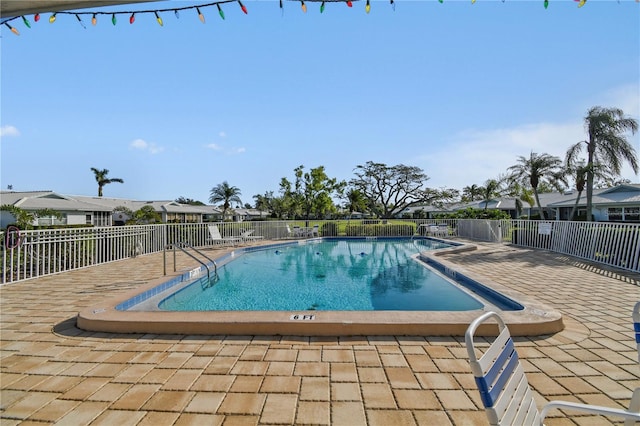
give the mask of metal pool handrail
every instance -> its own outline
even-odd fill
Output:
[[[177,248],[190,257],[198,262],[202,265],[207,269],[207,276],[210,281],[210,269],[208,265],[200,259],[199,259],[191,253],[186,250],[185,247],[189,248],[205,258],[214,265],[214,275],[217,279],[218,275],[217,270],[217,265],[215,261],[202,252],[191,245],[187,243],[183,242],[179,242],[175,243],[171,243],[166,245],[163,250],[163,272],[166,276],[166,250],[169,248],[173,248],[174,272],[176,272],[176,253],[175,249]]]

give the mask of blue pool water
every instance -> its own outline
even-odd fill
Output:
[[[275,247],[246,253],[218,268],[218,280],[199,279],[161,301],[159,309],[172,311],[267,310],[359,310],[461,311],[481,309],[483,304],[434,270],[414,258],[421,251],[447,247],[451,245],[428,239],[330,240]]]

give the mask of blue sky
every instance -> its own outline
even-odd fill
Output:
[[[387,1],[371,1],[371,13],[365,14],[363,2],[328,4],[321,15],[318,3],[308,3],[306,15],[298,2],[285,1],[282,15],[277,1],[244,1],[248,16],[234,3],[224,5],[226,20],[221,20],[214,6],[201,9],[207,20],[203,26],[195,11],[162,14],[164,26],[158,26],[154,16],[138,14],[133,26],[120,14],[116,27],[102,14],[96,27],[84,16],[85,30],[73,16],[61,15],[50,25],[48,12],[28,30],[19,19],[10,23],[22,33],[16,37],[3,26],[1,60],[1,189],[11,185],[17,191],[50,189],[64,194],[95,195],[98,187],[90,168],[109,169],[109,175],[126,181],[105,186],[104,196],[156,200],[186,197],[207,202],[210,189],[225,180],[241,189],[243,202],[253,203],[253,195],[278,190],[281,177],[293,178],[293,168],[324,166],[329,176],[350,180],[355,167],[368,161],[421,167],[430,178],[428,186],[460,188],[496,177],[532,151],[563,157],[569,145],[586,138],[582,120],[590,106],[621,107],[629,117],[640,118],[640,4],[633,1],[589,1],[580,9],[574,1],[551,0],[547,10],[540,1],[398,1],[394,12]],[[164,9],[207,3],[180,0],[94,9],[101,11]],[[626,167],[622,176],[638,183],[639,177]],[[640,135],[630,139],[640,153]]]

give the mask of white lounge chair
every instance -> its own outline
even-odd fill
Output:
[[[552,409],[571,410],[605,416],[613,416],[624,419],[629,422],[640,421],[640,412],[635,411],[584,404],[566,401],[549,401],[539,412],[537,407],[523,369],[520,362],[508,329],[501,317],[496,312],[487,312],[472,322],[465,333],[465,342],[472,370],[490,425],[530,425],[543,426],[546,415]],[[484,348],[479,359],[475,353],[479,350],[473,341],[478,326],[493,318],[498,324],[499,335],[495,338],[488,348]]]
[[[234,245],[243,240],[239,237],[223,237],[218,229],[217,225],[210,225],[208,226],[210,237],[210,242],[214,244],[230,244]]]
[[[265,238],[263,237],[265,236],[260,236],[254,235],[252,234],[256,231],[253,229],[248,229],[250,230],[246,230],[241,233],[240,238],[244,241],[257,241]]]

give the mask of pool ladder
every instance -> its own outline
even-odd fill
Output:
[[[176,249],[180,250],[187,255],[198,262],[202,265],[207,269],[207,276],[210,283],[211,280],[211,271],[209,265],[188,251],[187,252],[187,248],[192,250],[201,256],[207,259],[214,267],[214,280],[219,280],[217,269],[217,265],[215,261],[202,252],[191,245],[185,242],[178,242],[172,243],[166,245],[163,250],[163,271],[166,276],[166,253],[167,249],[173,248],[174,272],[176,272]]]

